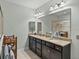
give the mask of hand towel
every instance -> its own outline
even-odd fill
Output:
[[[13,51],[11,49],[10,51],[10,55],[11,59],[15,59],[15,56]]]
[[[4,48],[4,55],[7,56],[8,55],[9,57],[9,48],[7,44],[6,44]]]

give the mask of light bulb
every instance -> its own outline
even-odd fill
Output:
[[[60,7],[64,6],[65,3],[63,1],[60,3]]]
[[[57,9],[58,7],[57,3],[54,8]]]
[[[44,13],[45,12],[41,12],[34,15],[37,19],[38,18],[45,16]]]
[[[50,11],[54,10],[53,6],[52,8],[51,6],[49,10]]]
[[[62,1],[61,4],[62,5],[65,3]]]
[[[41,15],[41,13],[38,14]]]

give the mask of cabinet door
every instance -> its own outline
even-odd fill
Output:
[[[32,49],[32,39],[29,38],[29,48]]]
[[[39,39],[37,39],[36,42],[36,51],[37,55],[41,57],[42,55],[42,51],[41,53],[42,49],[41,46],[43,45],[41,43],[43,42]]]
[[[32,49],[35,53],[35,41],[36,40],[32,39]]]
[[[38,39],[36,41],[36,47],[41,50],[41,45],[42,41]]]
[[[41,43],[36,42],[38,43],[36,43],[36,48],[37,48],[41,50]]]
[[[35,52],[35,39],[33,37],[29,37],[29,48],[33,51]]]
[[[50,49],[50,59],[55,59],[55,54],[53,49]]]
[[[50,49],[50,59],[61,59],[61,53],[53,49]]]
[[[41,57],[41,50],[37,48],[36,50],[36,54],[40,57]]]
[[[55,59],[61,59],[61,53],[57,51],[53,52],[55,53]]]
[[[49,47],[48,47],[44,45],[42,45],[42,59],[50,59],[49,56],[50,58],[49,54],[50,56],[50,51]]]

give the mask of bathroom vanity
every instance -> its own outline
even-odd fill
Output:
[[[41,59],[70,59],[70,55],[71,51],[70,53],[71,49],[71,42],[69,41],[62,40],[54,38],[52,39],[49,38],[51,37],[47,37],[36,35],[29,35],[29,49],[39,56]]]
[[[51,14],[49,14],[43,17],[42,17],[38,19],[42,20],[42,23],[44,24],[39,23],[39,27],[38,24],[36,26],[38,27],[36,28],[35,27],[34,25],[33,27],[33,23],[31,27],[30,23],[29,26],[30,24],[29,28],[30,26],[29,30],[32,30],[32,31],[28,31],[31,32],[29,36],[29,46],[30,50],[31,50],[36,54],[42,59],[72,59],[70,58],[71,56],[71,39],[67,39],[70,38],[71,38],[71,9],[70,8],[62,10],[55,12],[54,12]],[[34,35],[34,31],[36,32]],[[34,28],[34,29],[34,30],[32,29]],[[36,29],[37,29],[38,30],[35,30]]]

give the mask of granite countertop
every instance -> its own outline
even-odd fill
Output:
[[[54,44],[59,45],[63,47],[69,44],[71,44],[71,41],[69,40],[63,40],[67,38],[60,39],[52,38],[52,39],[49,37],[36,35],[28,35],[36,38],[37,38],[41,40],[43,40]]]

